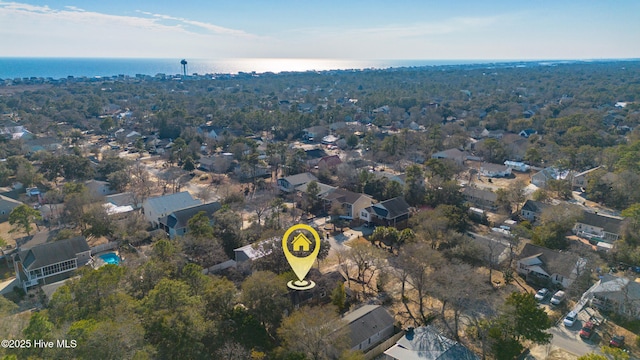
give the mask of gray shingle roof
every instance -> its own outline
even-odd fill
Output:
[[[488,163],[482,163],[481,165],[481,169],[485,171],[498,172],[502,172],[507,171],[508,167],[504,165],[500,164]]]
[[[497,194],[491,191],[487,190],[480,189],[472,187],[466,187],[462,189],[463,194],[470,197],[478,199],[487,200],[485,201],[495,202],[497,199]]]
[[[335,200],[341,203],[352,204],[354,203],[363,196],[367,196],[366,195],[349,191],[344,189],[340,189],[338,188],[331,192],[327,193],[324,197],[325,200],[331,201]]]
[[[124,192],[126,193],[121,193],[110,195],[105,196],[105,201],[114,205],[118,206],[122,206],[133,205],[135,202],[133,193],[129,192]]]
[[[218,202],[213,202],[211,203],[198,205],[190,207],[175,211],[171,214],[161,219],[160,223],[164,224],[172,228],[177,229],[183,228],[187,227],[188,221],[194,216],[203,210],[210,219],[215,212],[221,208],[221,204]]]
[[[532,200],[527,200],[521,209],[521,210],[530,211],[536,213],[540,213],[545,209],[551,206],[552,205],[541,202]]]
[[[304,184],[311,181],[317,181],[317,178],[312,174],[308,172],[298,174],[289,176],[284,178],[285,182],[286,181],[294,187]]]
[[[375,211],[377,215],[385,218],[392,219],[407,214],[409,211],[410,205],[401,197],[397,197],[390,199],[386,200],[377,204],[372,205],[373,210]]]
[[[584,212],[582,218],[578,222],[589,225],[601,228],[605,231],[614,234],[619,234],[621,225],[623,220],[616,218],[605,216],[598,214],[588,212]]]
[[[37,245],[29,249],[21,251],[19,255],[25,269],[28,271],[40,268],[49,265],[76,258],[78,253],[89,251],[91,250],[83,235],[69,239]]]
[[[520,260],[533,257],[537,257],[542,262],[541,267],[549,274],[559,274],[566,278],[572,278],[572,273],[578,262],[579,257],[574,254],[566,252],[561,252],[542,247],[528,243],[524,247],[520,254],[519,258]]]
[[[147,206],[151,207],[159,213],[167,213],[186,208],[192,206],[199,205],[200,201],[192,198],[189,192],[183,191],[185,192],[176,193],[168,195],[151,198],[147,199]]]
[[[455,341],[446,337],[431,325],[410,330],[392,347],[385,352],[385,354],[395,359],[404,360],[476,360],[480,358],[466,347]]]
[[[350,331],[351,343],[351,347],[356,346],[373,335],[381,331],[394,323],[394,320],[385,308],[379,305],[366,305],[349,313],[344,316],[343,320],[347,321]]]

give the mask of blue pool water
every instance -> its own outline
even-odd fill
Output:
[[[113,253],[109,253],[98,256],[108,264],[112,264],[117,265],[120,263],[120,259],[117,254]]]

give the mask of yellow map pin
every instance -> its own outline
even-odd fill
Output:
[[[304,280],[307,274],[312,267],[318,255],[320,248],[320,238],[315,229],[308,225],[304,224],[297,224],[287,229],[283,237],[282,245],[285,256],[291,267],[299,280],[288,282],[287,286],[292,289],[297,290],[307,290],[315,287],[315,282],[308,280]],[[294,251],[299,252],[309,253],[309,255],[302,257],[295,256],[289,249],[289,239],[297,229],[298,233],[293,238],[291,242]],[[312,234],[315,241],[315,245],[312,252],[311,247],[312,241],[305,235],[303,231]]]

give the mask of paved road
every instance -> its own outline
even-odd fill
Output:
[[[601,354],[597,341],[584,340],[579,337],[579,331],[582,325],[582,322],[576,322],[572,328],[567,328],[561,324],[551,328],[549,332],[553,335],[552,344],[553,345],[579,356],[594,352],[594,353]],[[595,334],[593,339],[597,340],[595,337],[599,335]]]

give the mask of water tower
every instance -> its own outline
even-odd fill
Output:
[[[180,63],[181,63],[183,71],[183,75],[186,76],[187,74],[186,65],[187,67],[187,61],[184,59],[182,59]]]

